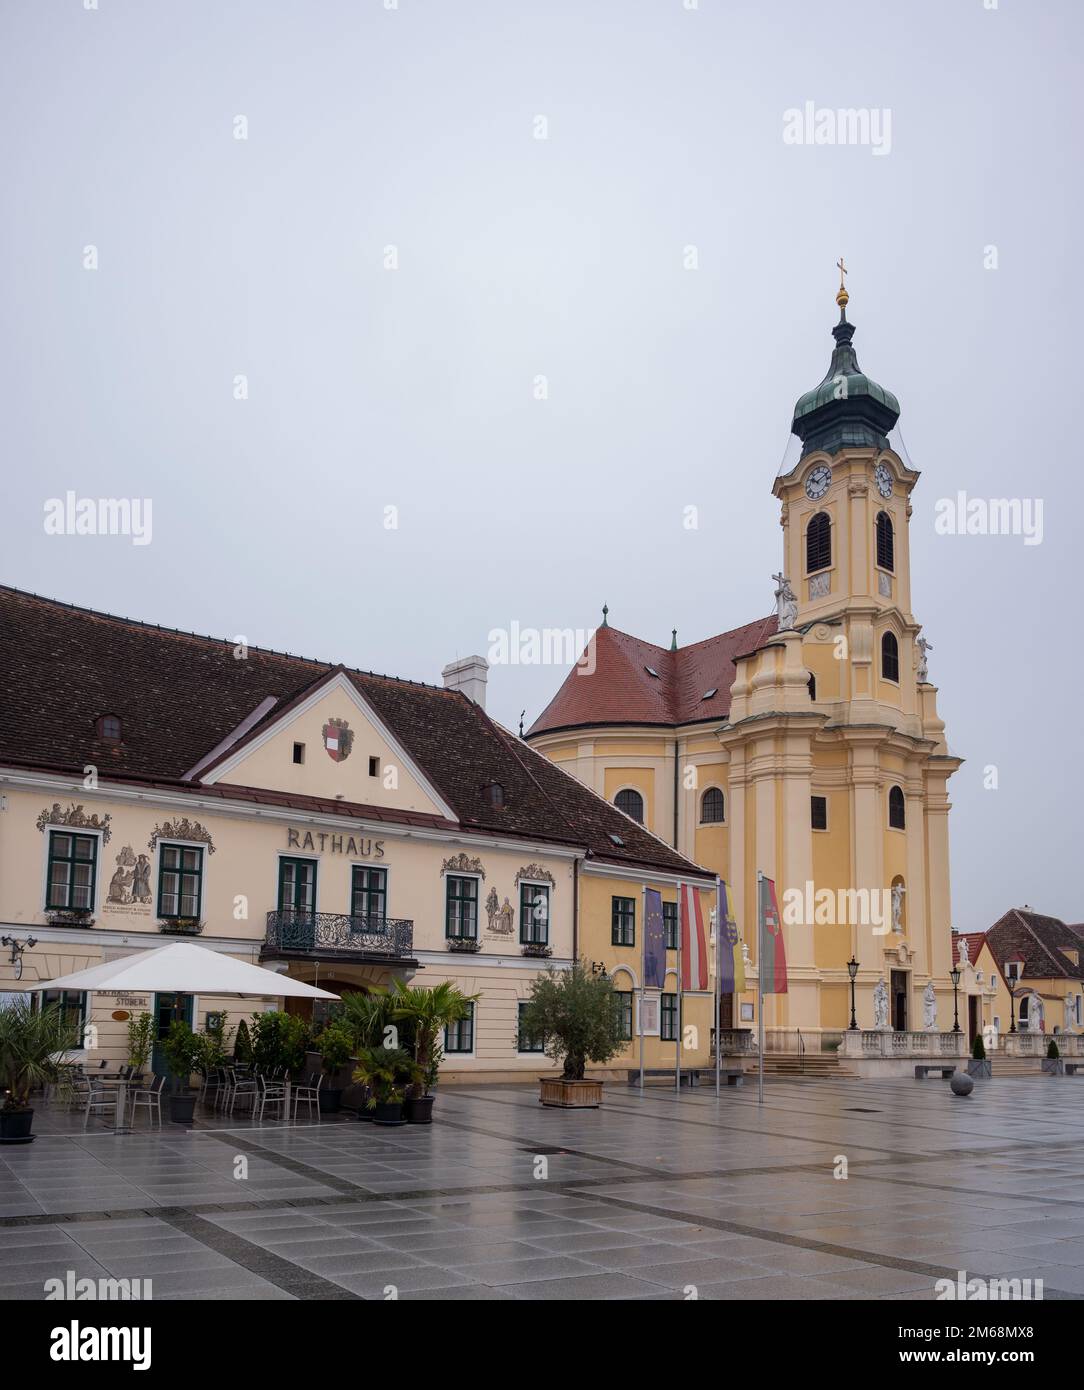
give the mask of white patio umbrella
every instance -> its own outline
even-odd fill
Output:
[[[339,996],[274,971],[255,966],[229,955],[190,943],[173,943],[159,948],[142,951],[39,984],[38,989],[46,989],[132,993],[160,992],[227,996],[290,997],[337,1000]]]

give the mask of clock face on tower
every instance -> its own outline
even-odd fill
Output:
[[[880,495],[886,499],[892,497],[893,485],[892,475],[886,464],[879,463],[875,471],[875,478]]]
[[[806,480],[805,489],[807,496],[812,500],[817,500],[824,496],[830,486],[832,479],[831,469],[826,465],[822,464],[813,469]]]

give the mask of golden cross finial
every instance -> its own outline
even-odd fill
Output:
[[[842,311],[849,301],[849,296],[844,284],[844,277],[847,272],[842,255],[836,265],[840,272],[840,286],[836,297],[836,301]]]

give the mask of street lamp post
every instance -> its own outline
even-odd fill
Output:
[[[954,991],[954,1019],[953,1032],[957,1033],[961,1032],[958,1017],[958,987],[961,976],[961,972],[957,964],[950,973],[950,978],[952,982]]]
[[[853,955],[847,963],[847,968],[850,981],[851,1011],[849,1030],[857,1030],[856,1014],[855,1009],[855,980],[859,968],[859,964]]]
[[[1009,1032],[1013,1035],[1018,1031],[1015,1016],[1015,988],[1019,981],[1020,971],[1024,963],[1023,958],[1007,958],[1003,965],[1003,973],[1007,982],[1010,1001],[1011,1024]]]

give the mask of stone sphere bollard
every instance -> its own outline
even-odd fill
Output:
[[[974,1080],[968,1073],[956,1071],[950,1079],[950,1088],[954,1095],[961,1097],[968,1097],[974,1089]]]

